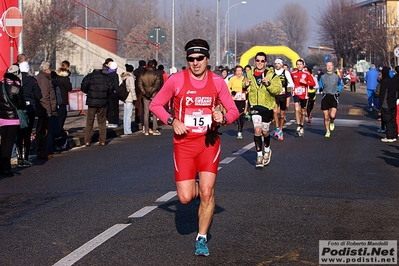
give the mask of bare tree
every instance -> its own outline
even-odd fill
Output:
[[[286,34],[288,38],[287,46],[298,53],[298,54],[302,54],[304,46],[308,38],[309,34],[310,28],[308,20],[308,14],[306,10],[300,5],[296,3],[288,3],[276,14],[285,14],[282,16],[278,16],[282,26],[282,29]],[[334,0],[330,2],[335,2]]]
[[[151,27],[157,26],[157,24],[163,24],[163,20],[161,19],[160,23],[155,22],[160,19],[159,12],[157,6],[151,1],[112,0],[114,1],[102,0],[86,0],[84,5],[87,5],[87,13],[88,27],[113,28],[117,29],[117,35],[118,55],[125,57],[137,57],[142,58],[137,54],[132,56],[132,51],[138,50],[139,51],[143,46],[151,46],[147,39],[148,31],[152,28],[149,28],[147,32],[140,30],[140,25],[148,24],[149,21],[153,22]],[[85,26],[85,15],[86,7],[81,5],[80,6],[77,11],[76,20],[78,25]],[[141,48],[136,49],[136,46]]]
[[[61,2],[53,1],[50,5],[47,1],[43,1],[35,3],[27,3],[24,8],[24,51],[32,58],[34,62],[39,62],[45,60],[49,60],[54,64],[56,51],[60,49],[67,49],[65,41],[62,36],[64,31],[71,25],[71,20],[74,15],[75,5],[72,0],[65,0]]]
[[[320,28],[320,41],[325,44],[333,47],[340,62],[341,57],[344,61],[344,65],[352,65],[357,61],[357,56],[361,50],[361,46],[364,42],[361,34],[364,34],[364,22],[358,8],[354,8],[355,0],[338,0],[334,1],[330,1],[320,13],[320,15],[317,20]]]
[[[175,45],[176,55],[176,65],[181,66],[186,65],[184,46],[190,40],[196,38],[201,38],[206,40],[210,44],[211,58],[211,62],[215,62],[216,56],[216,30],[215,26],[216,18],[216,10],[211,6],[206,6],[198,4],[194,4],[187,1],[181,1],[177,7],[176,12],[176,26],[175,30],[176,36],[175,40],[176,46]]]
[[[370,8],[365,15],[363,10],[361,10],[364,20],[363,26],[364,24],[363,32],[367,32],[367,34],[359,34],[359,38],[362,42],[363,52],[369,61],[382,66],[391,66],[395,64],[393,52],[399,43],[399,29],[397,25],[398,22],[396,12],[397,14],[396,8],[389,8],[383,5],[379,4]]]
[[[238,39],[246,41],[239,41],[237,47],[239,54],[244,52],[252,47],[257,45],[264,46],[276,46],[285,45],[288,41],[287,35],[282,29],[281,23],[276,23],[266,20],[261,23],[257,24],[251,29],[247,31],[240,31],[238,34]]]

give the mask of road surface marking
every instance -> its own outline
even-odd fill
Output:
[[[150,212],[158,207],[159,206],[148,206],[144,207],[138,211],[127,217],[130,218],[140,218],[144,216]]]
[[[251,149],[256,145],[253,142],[249,144],[237,151],[232,154],[234,155],[240,155]]]
[[[227,157],[218,163],[222,164],[227,164],[234,160],[236,157]]]
[[[105,242],[109,239],[111,238],[130,225],[131,224],[116,224],[91,240],[87,242],[77,249],[56,263],[52,266],[68,266],[72,265],[81,259],[86,255]]]
[[[167,193],[161,197],[156,200],[156,202],[166,202],[177,195],[177,191],[171,191]]]

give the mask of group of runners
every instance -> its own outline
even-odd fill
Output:
[[[279,107],[279,118],[275,119],[278,126],[278,138],[282,140],[283,136],[284,111],[287,106],[289,91],[292,91],[295,106],[297,125],[297,135],[304,136],[303,129],[308,101],[308,89],[315,86],[315,82],[310,72],[304,69],[304,61],[300,58],[296,63],[296,69],[290,74],[289,70],[282,70],[283,63],[280,58],[275,61],[275,72],[267,67],[267,55],[263,52],[258,52],[254,59],[254,67],[246,70],[245,78],[242,78],[243,67],[236,67],[236,76],[240,77],[232,79],[234,90],[230,90],[223,78],[207,69],[210,56],[209,45],[204,39],[193,39],[185,45],[186,57],[188,68],[171,76],[163,86],[150,104],[150,110],[165,123],[173,127],[174,135],[174,167],[177,196],[183,205],[199,199],[198,215],[199,219],[198,233],[196,237],[195,254],[201,256],[208,256],[207,234],[215,208],[214,190],[221,151],[220,139],[218,129],[222,125],[227,125],[241,119],[247,110],[250,114],[254,129],[254,141],[257,153],[256,167],[262,167],[270,162],[272,152],[270,146],[270,125]],[[330,132],[333,128],[337,105],[340,80],[338,76],[330,71],[331,67],[328,62],[327,67],[327,74],[321,77],[320,86],[323,90],[322,108],[327,131],[325,137],[330,137]],[[173,98],[174,114],[173,116],[163,107]]]

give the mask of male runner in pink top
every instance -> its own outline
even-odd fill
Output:
[[[174,131],[174,160],[177,194],[181,203],[186,204],[199,196],[200,202],[198,214],[199,218],[199,229],[196,241],[196,255],[209,256],[209,251],[207,245],[207,234],[213,215],[215,207],[214,190],[218,165],[220,160],[220,141],[217,123],[224,125],[234,122],[239,117],[239,113],[224,80],[219,76],[206,69],[209,59],[209,44],[203,39],[193,39],[186,44],[185,48],[187,57],[188,69],[171,76],[153,100],[150,106],[150,110],[165,123],[171,125]],[[170,116],[164,107],[173,96],[174,102],[174,117]],[[225,116],[220,110],[220,103],[226,110]],[[195,180],[197,171],[199,175],[199,184]]]

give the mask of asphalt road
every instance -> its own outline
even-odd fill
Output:
[[[216,210],[209,234],[210,257],[195,257],[194,242],[197,231],[197,207],[192,203],[185,205],[179,203],[174,191],[172,129],[163,125],[161,136],[145,136],[139,132],[109,140],[105,147],[95,146],[74,149],[56,156],[51,161],[21,170],[21,175],[0,180],[0,265],[259,265],[318,265],[319,240],[399,240],[399,184],[398,180],[399,152],[398,143],[382,143],[379,139],[385,136],[376,132],[379,125],[374,113],[365,112],[365,94],[341,92],[341,104],[336,123],[336,128],[329,139],[324,138],[324,128],[319,103],[315,108],[313,124],[305,126],[305,138],[295,137],[295,123],[286,125],[284,141],[271,140],[272,156],[270,165],[260,170],[255,168],[256,153],[253,147],[253,136],[250,122],[246,122],[242,140],[237,140],[235,125],[222,127],[222,155],[216,187]],[[292,112],[287,119],[294,119]]]

